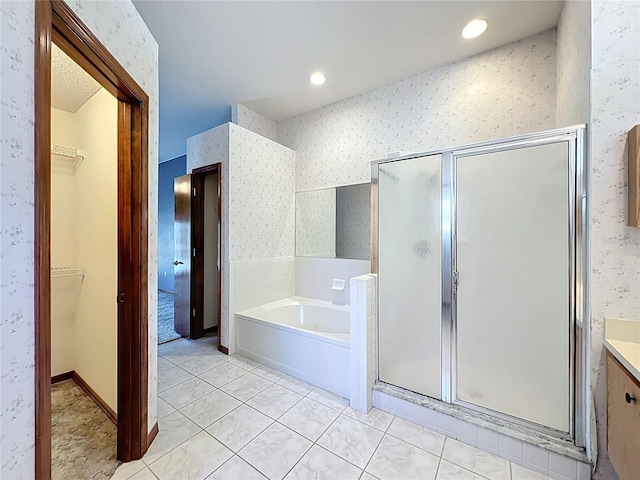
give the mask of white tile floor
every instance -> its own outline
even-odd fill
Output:
[[[182,339],[159,346],[158,401],[159,433],[143,459],[122,465],[114,474],[113,479],[152,480],[276,479],[381,480],[549,480],[544,476],[375,408],[367,416],[350,409],[347,400],[243,357],[222,355],[215,348],[213,338],[193,342]]]

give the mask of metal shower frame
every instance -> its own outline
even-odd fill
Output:
[[[564,440],[569,440],[579,447],[587,447],[589,442],[591,406],[590,402],[588,374],[590,337],[588,301],[587,198],[586,142],[586,124],[444,149],[380,160],[371,162],[372,174],[371,194],[372,208],[371,273],[378,273],[379,245],[378,203],[379,165],[441,154],[442,246],[442,277],[441,398],[442,403],[461,406],[473,411],[484,413],[531,430]],[[456,391],[457,379],[456,358],[457,332],[455,275],[456,271],[456,164],[458,158],[555,143],[567,142],[569,150],[569,183],[568,187],[569,213],[569,297],[570,380],[570,432],[561,432],[551,428],[459,400]],[[409,395],[418,395],[408,391]]]

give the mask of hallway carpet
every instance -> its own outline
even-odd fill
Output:
[[[108,479],[112,476],[119,464],[116,458],[116,427],[90,397],[81,390],[73,380],[66,380],[52,385],[52,480],[85,479],[97,480]]]
[[[162,344],[180,338],[180,336],[174,329],[174,293],[158,290],[158,344]]]

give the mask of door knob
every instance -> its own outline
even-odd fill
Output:
[[[176,260],[172,263],[176,266],[184,263],[181,261]]]
[[[628,393],[625,393],[625,398],[626,402],[630,404],[631,403],[633,402],[634,403],[636,402],[636,398],[632,396]]]

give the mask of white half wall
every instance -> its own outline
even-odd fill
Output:
[[[295,294],[298,296],[333,302],[342,305],[350,305],[350,278],[370,273],[370,261],[362,260],[310,257],[295,257]],[[332,279],[340,279],[345,280],[345,289],[341,291],[332,291]]]

